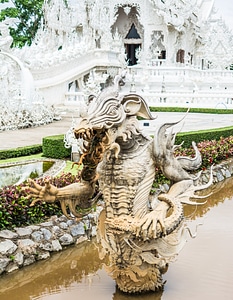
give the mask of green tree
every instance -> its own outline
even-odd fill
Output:
[[[41,23],[43,12],[42,8],[44,0],[0,0],[0,3],[5,3],[4,8],[0,12],[0,22],[5,20],[9,18],[13,18],[17,20],[15,26],[10,26],[10,33],[13,38],[13,42],[12,46],[21,48],[26,44],[31,45],[33,39]]]

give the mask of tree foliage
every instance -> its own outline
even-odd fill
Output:
[[[14,25],[10,25],[10,33],[13,38],[13,42],[12,46],[21,48],[26,44],[31,45],[33,39],[41,23],[43,12],[42,8],[44,0],[0,0],[0,3],[5,3],[4,8],[0,12],[0,22],[8,19],[9,18],[13,18],[16,20]]]

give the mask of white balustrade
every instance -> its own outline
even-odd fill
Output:
[[[196,68],[192,66],[183,67],[181,66],[166,66],[165,61],[161,64],[159,63],[155,65],[151,66],[142,67],[141,65],[136,65],[129,67],[129,72],[134,72],[135,76],[142,76],[146,73],[145,72],[149,74],[150,75],[150,79],[153,77],[161,76],[161,77],[165,76],[169,76],[173,77],[178,76],[186,76],[190,78],[207,78],[205,77],[214,78],[229,78],[233,79],[233,71],[229,70],[223,70],[209,69],[203,70]]]
[[[65,95],[65,99],[64,104],[67,105],[79,105],[79,104],[84,102],[85,100],[85,96],[83,92],[67,92]]]
[[[232,94],[226,93],[217,94],[205,93],[182,93],[164,92],[166,93],[159,92],[145,93],[141,93],[141,94],[147,102],[149,106],[158,106],[181,107],[188,107],[217,108],[222,108],[233,109],[233,101]]]

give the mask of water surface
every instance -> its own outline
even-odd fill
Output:
[[[233,249],[233,179],[229,179],[215,188],[215,193],[209,198],[207,203],[201,206],[186,207],[185,211],[190,229],[193,234],[198,234],[195,238],[189,238],[185,246],[178,256],[176,261],[170,264],[167,273],[163,276],[166,283],[163,292],[140,295],[126,295],[117,290],[115,283],[107,274],[104,269],[104,262],[99,259],[97,246],[95,240],[76,246],[69,247],[62,252],[55,254],[48,260],[40,262],[0,278],[0,300],[61,300],[65,299],[74,300],[80,299],[91,300],[161,300],[217,300],[221,299],[228,300],[233,300],[233,261],[232,257]]]
[[[53,161],[38,161],[36,162],[28,162],[13,164],[6,165],[4,166],[0,166],[0,188],[4,187],[4,186],[16,184],[16,185],[21,183],[29,178],[35,178],[43,175],[54,163]]]

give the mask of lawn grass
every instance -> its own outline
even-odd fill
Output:
[[[29,160],[44,158],[42,153],[40,153],[36,154],[27,156],[23,156],[17,157],[6,159],[1,159],[0,161],[0,165],[2,164],[11,163],[24,161]]]
[[[77,175],[78,171],[81,170],[81,166],[78,167],[78,166],[74,164],[74,162],[67,160],[66,163],[66,167],[61,171],[59,175],[62,173],[71,173],[73,175]]]

